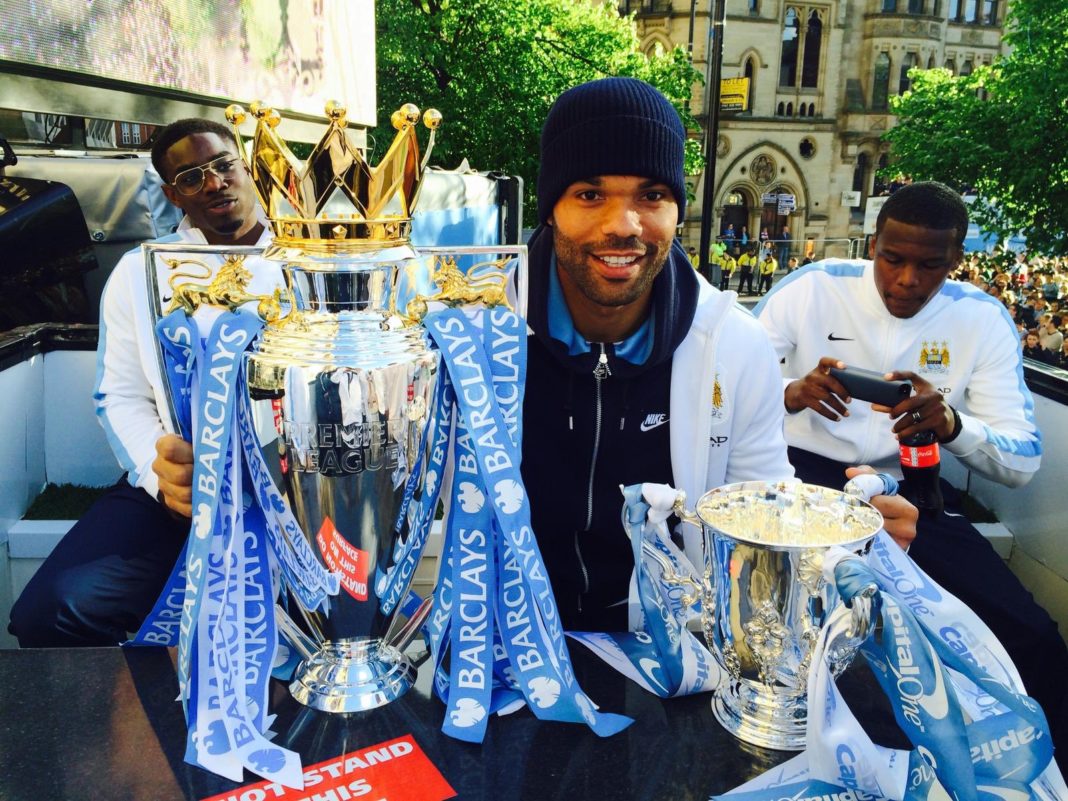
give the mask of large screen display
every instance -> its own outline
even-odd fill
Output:
[[[351,122],[372,125],[375,121],[374,0],[0,0],[0,58],[113,80],[245,103],[259,99],[276,108],[320,116],[327,100],[336,98],[348,108]]]

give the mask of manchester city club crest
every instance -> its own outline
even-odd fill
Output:
[[[947,341],[938,342],[934,341],[923,341],[921,346],[918,363],[920,372],[935,373],[948,373],[950,365],[950,353]]]
[[[727,399],[719,378],[719,373],[717,370],[714,380],[712,396],[712,408],[711,412],[713,420],[722,420],[726,417],[727,411]]]

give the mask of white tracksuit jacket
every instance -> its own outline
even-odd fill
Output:
[[[822,356],[836,357],[848,365],[878,371],[911,370],[933,384],[960,415],[964,428],[955,440],[942,446],[973,471],[1009,487],[1026,483],[1041,464],[1041,438],[1035,423],[1033,398],[1024,383],[1020,339],[1002,303],[968,284],[949,280],[913,318],[900,319],[889,314],[874,284],[874,267],[871,261],[830,259],[811,264],[782,280],[755,309],[782,362],[783,386],[813,370]],[[833,423],[810,409],[786,416],[786,440],[791,445],[850,464],[870,464],[900,477],[898,450],[889,415],[873,412],[869,404],[854,399],[849,406],[850,416]]]
[[[699,301],[692,327],[673,355],[670,398],[670,439],[672,471],[676,488],[686,491],[690,509],[707,490],[728,483],[753,480],[775,481],[793,478],[794,472],[786,457],[783,429],[784,408],[782,401],[781,379],[773,352],[759,324],[750,313],[736,304],[736,292],[716,290],[699,277]],[[686,523],[681,527],[687,555],[696,566],[702,564],[700,530]]]
[[[167,411],[167,401],[157,355],[158,347],[150,304],[148,283],[141,248],[136,248],[122,256],[109,278],[102,297],[94,401],[96,412],[119,463],[128,473],[128,480],[155,498],[159,490],[158,479],[150,467],[156,457],[155,442],[166,433],[174,433]],[[268,294],[282,282],[280,265],[251,257],[245,262],[254,275],[248,291],[258,294]],[[189,226],[188,218],[184,218],[175,234],[155,240],[160,243],[187,242],[206,245],[202,232]],[[209,254],[188,254],[217,269],[222,262],[220,257]],[[160,294],[169,299],[170,290],[161,267]],[[266,227],[257,245],[265,246],[271,242],[271,231]],[[197,268],[186,265],[179,270],[195,272]],[[211,310],[202,310],[196,317],[208,316]]]

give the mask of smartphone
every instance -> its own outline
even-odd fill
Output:
[[[906,380],[887,381],[881,373],[860,368],[848,367],[844,369],[831,368],[830,375],[837,379],[845,388],[851,398],[891,407],[895,406],[901,401],[909,397],[912,391],[912,383]]]

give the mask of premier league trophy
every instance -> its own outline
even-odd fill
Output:
[[[802,750],[805,746],[807,712],[806,691],[811,658],[821,628],[841,601],[833,585],[825,582],[821,567],[828,548],[837,545],[857,555],[866,555],[883,521],[880,513],[867,503],[844,493],[801,483],[746,482],[718,487],[699,498],[695,514],[684,509],[684,495],[674,507],[683,518],[703,528],[705,565],[701,590],[703,626],[710,651],[729,677],[713,699],[713,712],[721,724],[739,739],[768,749]],[[831,645],[835,674],[845,669],[866,634],[869,619],[859,599],[854,601],[853,635]]]
[[[394,615],[379,602],[374,580],[388,569],[401,540],[411,535],[401,506],[420,492],[418,468],[438,373],[438,354],[430,349],[423,329],[395,305],[400,284],[423,265],[408,241],[410,218],[422,173],[415,130],[421,113],[410,104],[392,115],[397,137],[381,163],[372,169],[345,135],[345,109],[330,103],[328,131],[303,166],[276,133],[277,113],[256,104],[250,109],[258,121],[248,166],[276,237],[264,257],[283,262],[290,309],[269,323],[247,360],[249,389],[253,397],[270,397],[280,408],[285,452],[279,453],[286,497],[297,520],[325,568],[340,575],[341,592],[332,600],[329,614],[303,612],[318,647],[313,654],[308,647],[290,689],[298,701],[320,710],[348,712],[373,708],[400,697],[414,681],[415,671],[400,651],[385,640]],[[239,138],[245,110],[233,105],[226,112]],[[422,119],[433,132],[442,115],[431,109]],[[291,640],[300,643],[302,638],[290,627]]]

